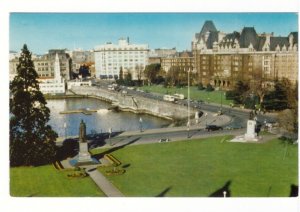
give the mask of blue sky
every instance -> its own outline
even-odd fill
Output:
[[[80,48],[88,50],[109,41],[115,43],[121,37],[129,37],[132,43],[149,44],[150,49],[159,48],[171,48],[175,47],[179,50],[190,50],[191,42],[195,33],[200,31],[205,20],[212,20],[218,30],[224,32],[241,31],[244,26],[255,27],[257,33],[270,32],[274,32],[276,36],[286,36],[292,31],[298,31],[298,15],[295,13],[11,13],[10,17],[9,32],[10,50],[19,51],[25,42],[32,53],[42,54],[53,48],[68,48],[66,49]]]

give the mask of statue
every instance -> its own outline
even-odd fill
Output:
[[[254,114],[252,110],[249,114],[249,120],[253,120],[254,116]]]
[[[79,131],[79,142],[83,142],[82,143],[86,142],[86,137],[85,139],[86,135],[86,126],[84,122],[83,121],[82,119],[80,124]]]

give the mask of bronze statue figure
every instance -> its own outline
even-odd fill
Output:
[[[254,118],[254,114],[252,110],[249,114],[249,120],[253,120]]]
[[[86,135],[86,126],[84,122],[83,121],[82,119],[80,124],[79,131],[79,142],[86,142],[86,137],[85,139]]]

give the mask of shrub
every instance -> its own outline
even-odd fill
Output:
[[[208,83],[206,88],[206,92],[207,91],[209,92],[214,91],[214,89],[210,83]]]
[[[200,90],[204,90],[205,88],[202,83],[199,83],[197,89]]]

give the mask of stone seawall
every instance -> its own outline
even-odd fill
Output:
[[[105,90],[98,87],[94,87],[84,86],[77,87],[73,86],[72,90],[75,94],[82,95],[86,95],[90,97],[97,98],[112,103],[113,106],[118,106],[120,110],[125,111],[129,111],[137,113],[144,113],[149,114],[160,117],[171,119],[173,120],[178,119],[182,119],[187,118],[187,107],[182,105],[175,104],[170,102],[163,101],[147,98],[140,96],[134,96],[126,94],[122,94],[121,92]],[[190,108],[190,113],[193,118],[196,111],[194,108]]]

